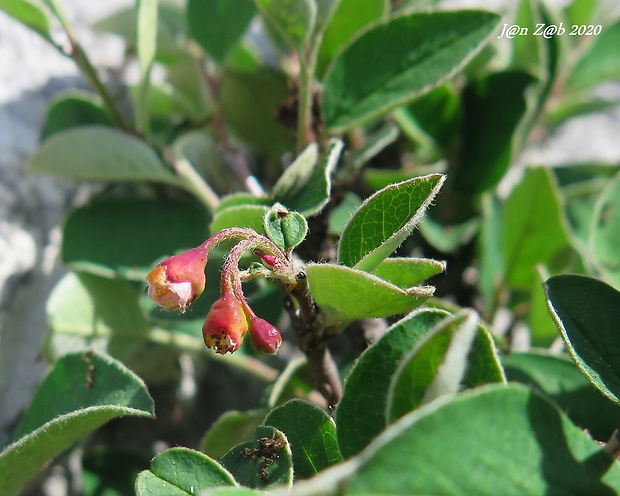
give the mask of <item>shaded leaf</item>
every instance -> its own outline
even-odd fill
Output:
[[[231,49],[239,40],[248,27],[256,12],[256,6],[249,0],[219,0],[206,2],[202,0],[189,0],[186,9],[186,17],[189,33],[200,45],[205,51],[217,61],[222,62]]]
[[[513,151],[513,135],[526,111],[526,90],[537,80],[529,73],[518,71],[494,73],[477,80],[466,87],[462,95],[462,109],[463,116],[461,146],[459,164],[451,178],[459,193],[477,195],[495,186],[505,174],[512,161]]]
[[[268,489],[284,485],[291,487],[293,479],[293,473],[292,456],[290,446],[284,434],[276,428],[267,426],[259,426],[256,430],[255,441],[239,444],[227,452],[220,460],[221,464],[232,473],[239,484],[256,489]]]
[[[343,51],[330,67],[325,77],[323,101],[323,115],[328,128],[334,132],[345,130],[381,115],[440,84],[455,73],[478,51],[499,22],[499,16],[488,11],[464,11],[419,13],[398,17],[365,32]]]
[[[267,412],[264,410],[253,410],[245,412],[235,411],[230,410],[224,413],[215,421],[206,433],[201,442],[200,450],[213,458],[218,458],[222,456],[229,450],[231,446],[254,439],[254,434],[257,427],[262,424]]]
[[[568,416],[575,424],[588,431],[595,439],[606,442],[610,437],[617,426],[620,415],[620,407],[609,400],[593,387],[589,381],[565,355],[553,355],[540,352],[512,353],[501,358],[508,380],[517,381],[537,389],[554,401]]]
[[[16,441],[0,453],[0,485],[7,496],[18,494],[19,490],[28,479],[33,476],[54,457],[59,454],[80,438],[114,418],[127,415],[146,417],[154,417],[153,402],[142,380],[120,363],[108,356],[90,351],[70,354],[58,360],[52,370],[39,386],[30,406],[15,433]]]
[[[389,3],[385,0],[366,0],[362,2],[358,0],[340,0],[323,35],[322,42],[318,53],[316,74],[320,77],[324,74],[326,67],[348,41],[363,28],[372,22],[387,16],[389,9]]]
[[[613,495],[620,484],[620,467],[594,442],[550,402],[527,388],[515,385],[489,385],[451,397],[441,398],[413,412],[389,428],[362,454],[361,467],[353,472],[346,484],[348,494],[380,495],[443,494],[449,495],[496,496],[500,487],[503,495],[536,495],[572,493]]]
[[[279,31],[299,53],[314,27],[316,19],[316,3],[312,0],[254,0],[264,17],[276,27]]]
[[[620,336],[617,331],[617,321],[614,310],[620,305],[620,293],[610,286],[593,278],[576,275],[560,275],[550,277],[544,284],[549,309],[558,327],[571,358],[594,385],[606,396],[620,404],[620,377],[617,372],[620,368],[620,358],[617,352],[620,345]]]
[[[139,78],[138,93],[135,112],[137,129],[140,133],[148,135],[150,128],[150,78],[151,70],[156,54],[156,45],[158,21],[158,0],[137,0],[136,4],[137,12],[137,55],[140,74]]]
[[[336,139],[332,139],[326,156],[318,161],[318,151],[316,143],[310,144],[286,170],[280,177],[274,186],[272,194],[275,200],[305,216],[312,216],[320,212],[330,199],[331,185],[331,176],[339,158],[343,147],[343,141]]]
[[[223,229],[231,227],[245,227],[253,229],[260,233],[264,233],[264,217],[269,211],[269,207],[261,205],[247,205],[232,206],[228,208],[220,209],[214,216],[210,226],[210,231],[213,235]]]
[[[615,23],[609,26],[604,26],[601,33],[597,36],[593,37],[591,46],[587,50],[576,63],[573,68],[566,81],[567,88],[583,88],[587,87],[620,77],[620,62],[617,56],[617,48],[620,44],[620,21],[616,21]]]
[[[383,336],[363,353],[355,364],[345,382],[343,394],[337,407],[335,416],[337,428],[338,443],[343,456],[349,458],[358,453],[372,441],[387,425],[385,414],[389,384],[400,362],[404,357],[431,329],[434,325],[449,314],[442,310],[431,310],[425,309],[415,311],[391,326]]]
[[[594,254],[597,267],[606,278],[616,287],[620,287],[620,173],[605,188],[597,200],[592,219],[589,244],[590,252]]]
[[[552,273],[562,270],[571,260],[573,253],[557,191],[548,170],[541,168],[528,168],[523,179],[514,189],[505,203],[504,209],[502,237],[506,284],[518,289],[529,290],[536,276],[536,264],[544,264]]]
[[[443,395],[456,393],[462,388],[470,388],[493,382],[504,382],[505,378],[491,338],[486,330],[479,325],[479,319],[476,313],[470,310],[463,310],[453,316],[449,316],[437,323],[403,359],[395,372],[389,388],[386,411],[387,422],[391,423],[411,411]]]
[[[179,182],[170,169],[166,168],[153,149],[139,139],[115,129],[99,126],[87,126],[68,130],[56,134],[41,145],[30,159],[27,165],[31,172],[51,174],[55,176],[74,180],[125,181],[155,181],[175,184]]]
[[[95,94],[83,91],[75,90],[70,90],[55,96],[48,108],[45,123],[41,132],[40,140],[42,141],[57,133],[76,127],[91,125],[99,125],[112,127],[112,122],[103,108],[100,98]]]
[[[142,281],[151,268],[154,261],[177,252],[197,246],[207,237],[209,220],[207,211],[199,205],[182,201],[139,199],[102,198],[72,211],[67,219],[63,230],[62,253],[62,262],[76,270],[89,272],[106,277],[123,277]]]
[[[336,427],[333,420],[321,409],[312,403],[294,398],[282,406],[276,408],[269,413],[264,421],[264,425],[275,427],[284,433],[291,447],[293,464],[296,478],[309,478],[329,466],[342,461],[336,436]]]
[[[345,226],[338,245],[338,261],[344,265],[364,270],[371,270],[387,257],[409,236],[424,214],[426,209],[437,194],[446,177],[440,174],[430,174],[388,186],[367,198]]]

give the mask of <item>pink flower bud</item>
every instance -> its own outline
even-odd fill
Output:
[[[250,336],[253,347],[257,352],[265,354],[275,354],[278,350],[282,342],[282,337],[280,331],[274,326],[265,320],[254,315],[250,320]]]
[[[213,348],[216,353],[224,355],[228,352],[232,353],[240,347],[244,337],[248,331],[248,322],[242,306],[235,296],[231,293],[227,293],[213,303],[202,328],[203,338],[207,348]]]
[[[202,247],[197,247],[167,258],[161,262],[147,275],[146,280],[148,284],[148,296],[159,306],[168,310],[176,310],[182,312],[204,291],[206,280],[205,270],[207,262],[207,255]]]

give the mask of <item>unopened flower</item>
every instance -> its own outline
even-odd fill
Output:
[[[252,346],[257,352],[265,354],[275,354],[278,350],[282,342],[282,337],[280,331],[274,326],[267,321],[256,316],[252,316],[250,319],[250,330],[249,328]]]
[[[148,284],[148,296],[159,306],[168,310],[176,310],[182,312],[203,292],[206,284],[205,268],[207,263],[207,254],[201,246],[167,258],[161,262],[147,275],[146,280]]]
[[[214,302],[207,316],[202,329],[203,337],[205,344],[208,348],[213,348],[216,353],[224,355],[228,352],[232,353],[238,349],[248,331],[248,321],[242,305],[234,295],[230,291]]]

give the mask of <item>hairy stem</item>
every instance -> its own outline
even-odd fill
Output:
[[[102,99],[104,107],[110,118],[116,127],[125,130],[130,129],[126,123],[114,100],[98,76],[95,68],[92,64],[86,53],[78,41],[73,28],[71,24],[58,4],[56,0],[48,0],[47,2],[51,10],[59,22],[66,34],[70,44],[70,51],[64,54],[73,60],[89,83]]]
[[[307,357],[308,363],[317,384],[317,388],[326,399],[329,409],[333,409],[342,396],[342,383],[335,363],[326,343],[324,320],[310,293],[305,274],[301,272],[297,275],[298,285],[291,291],[291,295],[297,300],[299,307],[295,308],[293,302],[289,300],[287,306],[297,335],[298,345]]]

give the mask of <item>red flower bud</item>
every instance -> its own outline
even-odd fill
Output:
[[[257,352],[265,354],[275,354],[278,350],[282,342],[282,337],[280,331],[274,326],[265,320],[254,315],[250,320],[250,334],[252,346]]]
[[[197,247],[167,258],[158,264],[146,277],[148,284],[148,296],[159,306],[168,310],[176,310],[183,312],[204,290],[206,282],[205,268],[207,263],[207,255],[202,247]]]
[[[248,331],[248,322],[242,306],[235,296],[231,293],[227,293],[213,303],[202,328],[203,338],[207,348],[213,348],[216,353],[224,355],[228,352],[232,353],[239,348],[245,335]]]

